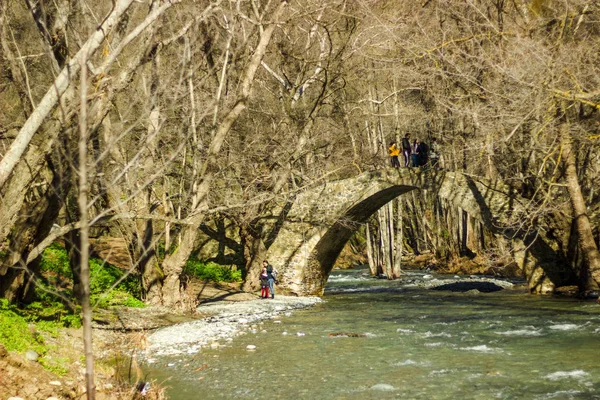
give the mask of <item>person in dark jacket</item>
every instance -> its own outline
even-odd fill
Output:
[[[429,150],[429,146],[424,142],[419,142],[418,147],[419,162],[419,166],[425,166],[428,162]]]
[[[276,269],[272,266],[271,266],[267,260],[263,260],[263,267],[266,268],[267,273],[268,277],[268,284],[269,290],[271,294],[271,298],[274,299],[274,285],[277,278],[278,273]]]
[[[411,147],[409,135],[405,135],[401,142],[402,146],[402,149],[405,162],[405,167],[409,167],[410,166],[411,156]]]

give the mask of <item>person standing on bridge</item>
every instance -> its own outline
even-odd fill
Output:
[[[412,166],[415,167],[419,167],[420,165],[419,149],[420,145],[420,140],[416,138],[411,146],[411,152]]]
[[[430,147],[430,156],[431,164],[432,168],[436,169],[440,168],[439,164],[440,154],[440,148],[436,138],[432,138],[431,144]]]
[[[411,150],[410,139],[408,134],[406,134],[402,140],[402,149],[405,162],[405,167],[410,167],[411,155]]]
[[[268,277],[268,284],[269,290],[271,294],[271,298],[274,299],[274,286],[275,282],[277,279],[278,271],[272,266],[271,266],[267,260],[263,260],[263,267],[266,268],[267,273]]]
[[[423,141],[419,141],[418,148],[418,152],[419,166],[425,166],[428,162],[429,146]]]
[[[392,167],[397,168],[401,167],[398,158],[400,151],[395,141],[391,141],[389,145],[388,152],[391,159],[391,163]]]

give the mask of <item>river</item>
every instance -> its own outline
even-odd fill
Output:
[[[162,356],[155,364],[144,367],[149,377],[169,386],[167,394],[171,400],[208,399],[542,399],[600,399],[600,307],[593,302],[557,297],[529,295],[523,287],[483,293],[472,290],[467,292],[433,291],[413,284],[423,279],[423,273],[407,271],[401,280],[391,281],[370,278],[361,270],[336,271],[330,276],[323,303],[260,324],[254,329],[219,348],[205,348],[193,355]],[[454,283],[455,277],[442,277]],[[249,352],[248,345],[257,347]]]

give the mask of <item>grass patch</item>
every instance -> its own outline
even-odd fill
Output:
[[[7,299],[0,299],[0,343],[4,345],[7,350],[12,351],[23,352],[27,350],[33,350],[40,354],[47,352],[42,339],[31,327],[31,323],[24,314],[13,305],[10,304]]]

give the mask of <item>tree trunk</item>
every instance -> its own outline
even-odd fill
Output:
[[[403,230],[402,215],[403,217],[402,202],[402,196],[397,197],[397,222],[395,238],[394,245],[395,251],[394,255],[393,274],[394,279],[400,278],[401,274],[401,264],[402,252]]]
[[[194,194],[194,203],[191,208],[192,217],[188,219],[189,224],[183,230],[181,236],[181,243],[175,252],[166,256],[163,262],[163,269],[165,276],[164,284],[162,290],[164,304],[170,306],[181,305],[180,278],[181,272],[195,245],[199,229],[205,218],[205,211],[207,207],[207,198],[215,175],[217,158],[225,139],[231,128],[241,114],[247,107],[247,103],[257,70],[270,42],[274,30],[288,2],[282,1],[272,15],[272,21],[260,34],[259,42],[244,72],[240,86],[240,92],[234,106],[224,117],[216,129],[207,152],[207,157],[200,173],[200,181]]]
[[[256,292],[260,287],[259,277],[262,267],[262,262],[266,257],[267,249],[261,237],[256,237],[249,232],[248,229],[242,228],[241,231],[241,235],[244,239],[244,254],[246,261],[246,274],[243,286],[242,287],[245,292]]]
[[[21,301],[28,302],[33,300],[35,280],[39,272],[39,262],[27,264],[30,250],[43,241],[50,231],[64,203],[65,196],[71,186],[71,181],[61,168],[65,164],[58,153],[56,161],[50,158],[46,169],[41,165],[34,166],[28,171],[20,165],[11,179],[9,193],[16,196],[8,195],[4,198],[10,198],[11,202],[4,202],[0,210],[0,214],[7,230],[5,240],[7,244],[7,254],[0,267],[0,297],[4,297],[12,301]],[[26,190],[21,185],[28,182],[30,187],[37,186],[37,190]],[[23,180],[13,185],[13,180],[19,178]],[[46,188],[44,192],[38,195],[42,188]],[[18,185],[22,190],[14,190]],[[29,201],[24,201],[27,196]]]
[[[367,254],[368,262],[371,274],[373,276],[377,275],[377,264],[375,256],[374,242],[370,224],[366,223],[365,228],[366,232],[365,233],[367,249]]]
[[[592,229],[587,212],[587,208],[578,179],[575,158],[572,147],[572,142],[568,122],[563,122],[560,127],[560,135],[561,153],[565,169],[565,178],[571,202],[573,217],[578,239],[578,243],[584,259],[580,276],[581,282],[581,288],[584,290],[597,290],[600,282],[600,254],[595,242]]]

